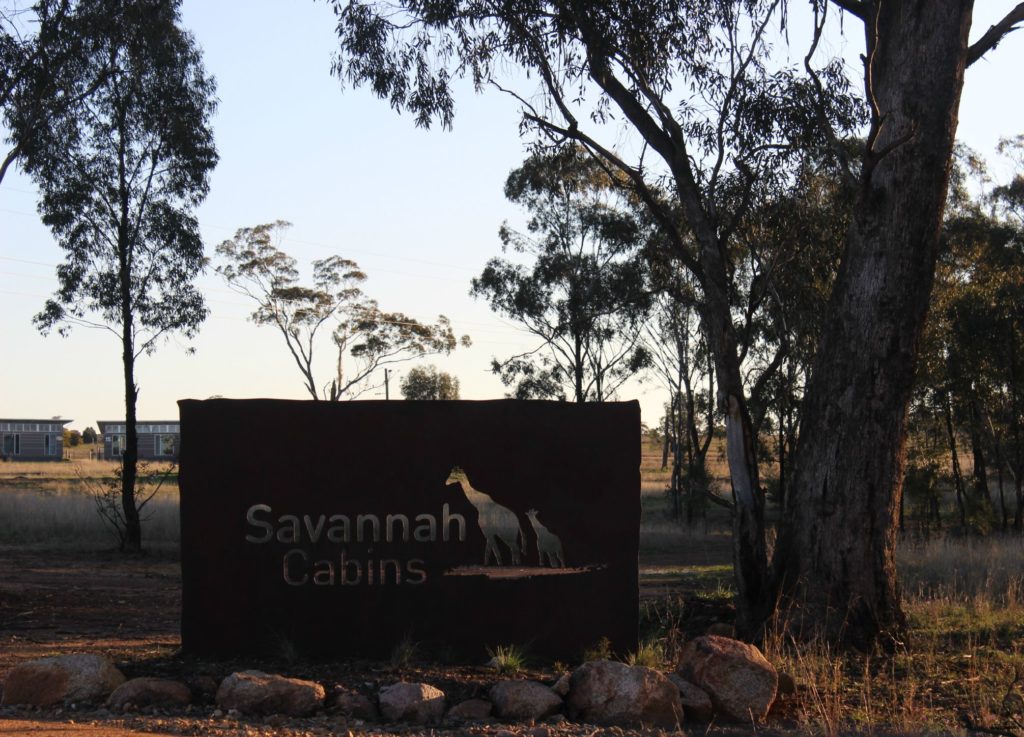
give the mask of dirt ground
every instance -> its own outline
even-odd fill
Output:
[[[75,652],[103,652],[116,661],[140,661],[168,656],[177,649],[180,611],[180,569],[177,560],[155,556],[126,559],[116,553],[60,553],[12,548],[0,549],[0,677],[19,662],[37,657]]]
[[[214,682],[236,669],[255,667],[320,681],[329,692],[346,687],[373,693],[381,686],[401,679],[426,681],[441,687],[453,702],[484,694],[496,675],[488,667],[395,667],[385,663],[327,663],[205,662],[179,656],[180,570],[176,556],[158,553],[129,559],[115,552],[60,552],[12,547],[0,548],[0,681],[18,663],[44,656],[80,652],[105,654],[128,676],[153,675],[187,680],[207,675]],[[94,705],[48,709],[0,708],[0,736],[67,737],[126,737],[142,734],[248,735],[413,734],[416,730],[359,724],[328,713],[309,719],[249,718],[217,711],[210,692],[196,704],[179,713],[152,711],[141,714],[116,714]],[[682,582],[674,573],[681,561],[658,557],[643,562],[644,596],[655,596],[678,588]],[[512,727],[525,737],[594,736],[594,729],[563,722],[538,728]],[[487,725],[453,731],[460,735],[495,735],[509,725]],[[538,671],[530,675],[543,680],[555,677],[553,672]],[[721,551],[694,552],[701,559]],[[624,732],[602,729],[611,737]]]

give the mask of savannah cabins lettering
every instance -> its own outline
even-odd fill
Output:
[[[440,534],[444,542],[456,541],[462,543],[466,541],[466,522],[463,515],[451,512],[449,504],[444,503],[440,515],[420,513],[411,520],[406,514],[386,514],[383,519],[377,514],[359,514],[354,516],[339,514],[300,515],[286,514],[274,517],[272,506],[265,504],[254,504],[246,511],[246,520],[249,531],[245,536],[246,541],[253,544],[279,543],[291,545],[315,544],[322,540],[335,544],[393,542],[434,543]],[[342,585],[422,584],[426,579],[425,560],[414,558],[403,562],[396,559],[353,559],[343,550],[337,558],[312,560],[309,554],[301,548],[293,548],[284,553],[282,560],[282,578],[288,585],[297,586],[311,584],[317,586]]]

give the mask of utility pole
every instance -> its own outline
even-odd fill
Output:
[[[385,367],[384,371],[385,375],[385,399],[389,401],[389,369]]]

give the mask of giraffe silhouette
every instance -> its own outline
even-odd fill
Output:
[[[446,484],[458,483],[468,501],[475,507],[478,513],[478,523],[485,538],[484,565],[488,565],[488,560],[493,558],[496,565],[503,565],[498,540],[502,541],[511,551],[511,565],[520,565],[524,535],[518,517],[515,512],[497,503],[487,494],[472,487],[466,474],[456,465],[449,474]]]
[[[537,509],[531,509],[526,513],[537,537],[538,560],[540,565],[544,567],[544,559],[546,554],[549,567],[556,568],[565,568],[564,554],[560,538],[548,530],[537,518],[538,513]]]

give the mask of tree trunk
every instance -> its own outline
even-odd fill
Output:
[[[574,384],[575,402],[582,403],[586,401],[586,397],[583,386],[584,370],[584,358],[582,346],[582,339],[578,334],[574,334],[574,363],[573,370],[574,374],[573,378]]]
[[[1015,511],[1013,529],[1018,532],[1024,532],[1024,480],[1021,476],[1021,470],[1019,469],[1016,476],[1015,484],[1016,507]]]
[[[121,482],[122,504],[125,526],[121,549],[126,552],[138,552],[142,550],[141,522],[135,495],[136,487],[138,452],[137,421],[136,412],[138,391],[134,379],[135,350],[134,343],[134,309],[132,288],[134,261],[133,237],[131,233],[131,213],[129,205],[129,190],[126,168],[126,152],[127,148],[125,114],[121,110],[119,121],[119,175],[120,217],[117,237],[119,272],[122,354],[125,400],[125,447],[122,453],[122,475]]]
[[[998,439],[996,439],[997,484],[998,484],[1001,519],[1001,529],[1005,532],[1008,526],[1008,514],[1004,490],[1004,473],[1003,462]]]
[[[672,448],[673,461],[670,484],[670,491],[672,502],[672,509],[673,519],[680,519],[682,512],[682,475],[681,470],[682,442],[683,438],[681,432],[682,423],[680,419],[681,405],[681,398],[677,391],[671,398],[670,408],[672,420],[672,435],[673,439]]]
[[[734,327],[729,308],[723,268],[719,269],[718,249],[711,255],[705,247],[701,255],[706,260],[705,273],[720,275],[720,279],[703,284],[705,303],[702,317],[715,362],[718,387],[717,399],[720,411],[725,419],[728,464],[733,495],[732,535],[737,614],[736,630],[745,639],[760,640],[762,625],[770,610],[771,600],[768,578],[764,520],[764,502],[760,487],[755,436],[745,398]]]
[[[876,107],[864,157],[860,191],[806,393],[788,503],[773,569],[782,598],[783,615],[798,636],[816,636],[866,649],[876,643],[891,646],[902,640],[907,621],[901,608],[894,553],[905,452],[905,417],[911,391],[919,341],[932,287],[968,42],[972,3],[966,0],[930,0],[926,2],[863,2],[867,13],[866,96]]]
[[[983,431],[983,411],[979,397],[972,392],[971,405],[970,432],[973,466],[972,474],[974,495],[977,500],[984,503],[986,510],[990,509],[992,500],[988,485],[987,463],[985,453]]]
[[[947,390],[943,398],[943,411],[947,435],[948,447],[950,452],[955,495],[961,528],[966,528],[966,513],[964,484],[958,455],[955,430],[953,425],[951,401]]]
[[[899,502],[899,508],[898,529],[901,534],[905,532],[905,495],[901,494]]]
[[[122,452],[121,496],[125,527],[121,549],[127,552],[139,552],[142,548],[141,522],[135,496],[137,475],[138,445],[136,408],[138,391],[134,379],[134,345],[132,329],[133,324],[130,285],[130,280],[127,275],[129,268],[126,261],[122,265],[121,285],[122,293],[122,353],[125,399],[125,446]]]
[[[1020,388],[1018,375],[1017,358],[1016,331],[1011,330],[1008,342],[1009,348],[1009,387],[1011,410],[1011,429],[1014,440],[1014,459],[1011,463],[1014,479],[1016,504],[1013,527],[1016,532],[1024,532],[1024,469],[1024,446],[1022,440]]]
[[[139,552],[142,548],[141,521],[135,495],[137,477],[138,445],[136,407],[137,401],[137,388],[134,382],[134,359],[130,352],[132,346],[126,345],[124,355],[125,396],[126,418],[126,443],[122,457],[122,506],[125,522],[125,534],[122,549],[127,552]]]
[[[669,451],[670,437],[670,413],[664,417],[664,433],[661,468],[664,469],[667,467]]]

